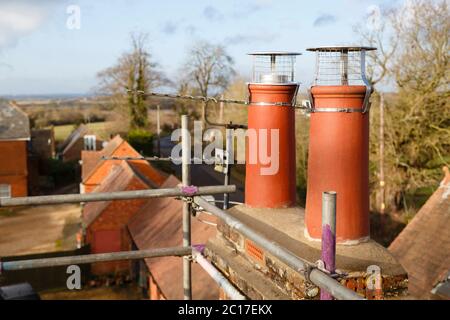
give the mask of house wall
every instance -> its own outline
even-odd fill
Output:
[[[13,197],[28,196],[27,179],[28,174],[27,161],[27,141],[0,141],[0,184],[7,184],[11,185],[11,192]]]
[[[84,142],[83,138],[79,138],[75,143],[62,154],[62,161],[65,162],[69,162],[74,161],[81,160],[81,151],[83,150],[84,146]]]
[[[53,128],[51,129],[39,129],[31,131],[31,147],[32,151],[42,159],[47,159],[55,157],[55,145],[54,132]]]
[[[102,253],[106,252],[101,248],[109,248],[108,243],[112,240],[111,238],[114,233],[120,237],[120,247],[113,251],[127,251],[132,250],[132,241],[127,228],[127,223],[132,216],[139,211],[146,201],[145,199],[135,199],[129,200],[112,201],[94,221],[87,229],[86,236],[86,241],[91,245],[92,253]],[[130,261],[113,261],[115,262],[97,263],[92,265],[92,273],[96,275],[114,274],[121,273],[130,274],[132,265]],[[128,187],[122,191],[141,190],[147,188],[139,179],[135,178],[130,182]],[[111,236],[104,236],[108,234]]]
[[[84,136],[80,138],[79,138],[71,147],[62,154],[62,158],[63,162],[77,161],[81,160],[81,153],[83,149],[84,151]],[[97,150],[101,150],[103,141],[98,139],[96,141],[96,148]]]
[[[33,154],[29,154],[27,159],[28,173],[27,177],[28,183],[28,195],[32,196],[39,195],[40,195],[40,176],[43,175],[41,172],[48,172],[41,169],[44,165],[40,160],[39,156]]]
[[[121,160],[104,160],[87,179],[83,182],[84,186],[85,193],[89,193],[93,191],[105,178],[109,173],[113,165],[120,164]],[[126,141],[122,142],[110,156],[121,157],[142,157],[137,151],[135,151]]]

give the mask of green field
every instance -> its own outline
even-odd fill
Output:
[[[93,133],[97,135],[101,138],[104,139],[108,139],[109,137],[110,128],[112,123],[110,122],[98,122],[94,123],[90,123],[86,125],[91,129]],[[56,141],[64,141],[70,134],[73,130],[74,130],[75,126],[70,124],[68,125],[54,126],[55,138]]]

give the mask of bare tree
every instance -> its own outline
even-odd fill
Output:
[[[377,51],[368,51],[367,54],[368,61],[367,66],[367,76],[369,81],[374,86],[389,77],[389,72],[394,55],[398,46],[398,35],[391,33],[392,28],[391,21],[395,19],[396,11],[393,9],[379,9],[380,11],[376,10],[372,11],[365,19],[364,24],[360,23],[353,27],[354,31],[360,35],[362,43],[365,45],[369,45],[377,48]]]
[[[183,69],[185,72],[188,79],[192,81],[198,89],[200,94],[203,96],[207,96],[212,93],[217,95],[217,90],[222,90],[226,88],[235,72],[233,68],[234,61],[227,53],[224,47],[220,45],[216,45],[203,41],[197,43],[190,49],[188,58]]]
[[[175,111],[180,115],[186,114],[193,119],[197,120],[201,117],[199,112],[200,108],[198,104],[194,101],[190,100],[178,99],[175,104]],[[195,96],[199,95],[199,90],[191,85],[191,82],[186,77],[182,77],[176,81],[177,85],[176,89],[178,94],[183,95],[188,95]]]
[[[372,183],[378,180],[380,157],[384,157],[386,183],[385,187],[387,204],[392,208],[408,209],[409,205],[407,199],[420,189],[434,189],[441,178],[441,167],[450,163],[450,138],[449,75],[448,36],[450,32],[450,18],[448,5],[445,0],[434,1],[412,0],[396,10],[391,10],[382,14],[378,28],[366,29],[357,29],[365,43],[379,48],[369,59],[369,72],[373,82],[388,84],[396,91],[392,94],[385,94],[385,117],[379,117],[379,98],[375,94],[372,112],[371,153]],[[380,154],[379,144],[384,142],[384,155]],[[382,125],[381,118],[385,123],[384,131],[377,128]]]
[[[145,96],[139,94],[136,92],[148,92],[150,89],[161,85],[168,82],[162,72],[158,68],[158,64],[153,61],[151,55],[147,49],[148,35],[144,33],[131,34],[131,51],[123,53],[115,65],[99,72],[97,76],[100,82],[100,91],[110,95],[116,100],[118,104],[126,104],[128,113],[130,118],[130,124],[131,128],[146,128],[148,124],[147,113],[147,106],[145,102]]]
[[[197,89],[200,95],[205,97],[211,94],[216,95],[227,88],[231,80],[235,74],[233,67],[234,61],[228,54],[223,46],[219,45],[215,45],[205,41],[200,41],[193,46],[190,50],[182,71],[189,83],[196,89]],[[206,113],[206,103],[203,109],[203,119],[205,119]]]

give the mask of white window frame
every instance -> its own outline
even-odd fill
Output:
[[[9,184],[0,184],[0,198],[4,199],[5,198],[11,198],[11,185]],[[3,194],[7,194],[7,196],[5,195]],[[5,189],[3,189],[4,187]],[[6,190],[6,193],[5,191]]]

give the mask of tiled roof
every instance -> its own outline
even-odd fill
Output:
[[[130,160],[128,162],[132,169],[153,188],[158,188],[164,183],[167,178],[167,174],[166,174],[159,170],[155,168],[148,162],[144,160]]]
[[[106,193],[107,192],[124,191],[131,182],[135,175],[133,171],[130,167],[126,162],[121,162],[121,163],[112,167],[108,176],[104,180],[93,192],[102,192]],[[82,217],[83,225],[87,227],[107,208],[111,201],[102,201],[98,202],[91,202],[86,204],[83,209],[83,215]]]
[[[90,177],[97,169],[102,163],[100,159],[104,157],[112,156],[111,155],[124,141],[120,136],[121,135],[116,135],[114,138],[107,142],[106,146],[101,150],[96,153],[88,156],[86,152],[86,157],[90,157],[87,161],[87,167],[82,169],[82,181],[84,181]],[[95,158],[97,161],[93,164]],[[83,156],[84,151],[81,155]]]
[[[450,234],[449,230],[450,222],[450,175],[447,168],[445,168],[446,175],[440,186],[427,201],[411,221],[391,244],[389,249],[407,271],[409,279],[409,293],[413,296],[424,299],[432,297],[430,292],[437,282],[441,281],[443,277],[450,269]]]
[[[120,146],[120,144],[124,141],[121,137],[120,135],[116,135],[114,138],[107,142],[106,146],[101,150],[101,156],[109,156],[114,152],[116,148]]]
[[[5,102],[0,102],[0,140],[30,140],[30,128],[29,119],[27,115],[19,108]]]
[[[88,134],[89,130],[87,126],[83,124],[82,124],[77,127],[77,128],[73,130],[67,138],[59,145],[58,149],[62,151],[62,154],[66,153],[71,147],[71,146],[77,142],[79,138],[83,137],[84,135]]]
[[[131,161],[121,161],[114,165],[112,167],[109,173],[99,186],[94,189],[93,192],[106,192],[125,191],[132,181],[134,179],[139,179],[146,188],[156,188],[160,187],[167,175],[155,169],[147,162],[142,160],[140,164],[133,163],[132,165]],[[86,204],[83,210],[83,224],[88,227],[107,207],[112,202],[108,201],[103,201],[99,202],[94,202]]]
[[[82,172],[81,171],[82,177],[82,181],[86,180],[85,179],[92,171],[97,165],[101,157],[101,151],[90,151],[82,150],[81,155],[82,164],[81,168]]]
[[[129,229],[134,242],[140,250],[155,248],[160,248],[178,246],[182,245],[182,202],[173,198],[154,198],[148,200],[138,213],[131,218],[128,224]],[[182,276],[182,259],[178,257],[164,257],[158,258],[146,259],[146,263],[163,294],[168,299],[183,299]],[[218,299],[218,286],[202,268],[197,264],[193,264],[192,271],[193,295],[194,299]],[[216,233],[216,228],[201,222],[197,219],[192,219],[192,244],[205,244],[209,238],[214,237]],[[160,188],[173,188],[181,183],[175,176],[170,176]]]

